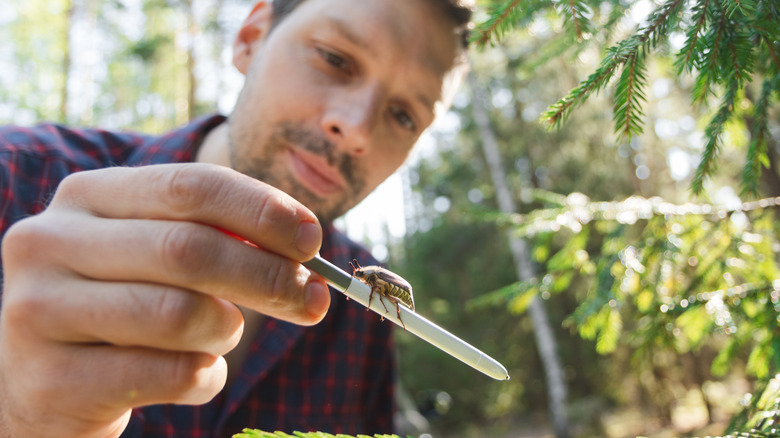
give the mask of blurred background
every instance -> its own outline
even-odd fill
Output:
[[[780,201],[778,91],[778,11],[776,2],[718,0],[653,2],[648,0],[558,1],[478,1],[471,76],[452,106],[423,137],[407,165],[336,224],[414,286],[417,311],[503,362],[513,379],[495,382],[404,332],[398,331],[400,421],[409,435],[441,437],[660,437],[719,435],[745,425],[744,409],[753,406],[780,365],[780,285],[777,206]],[[0,123],[28,125],[44,121],[160,134],[202,114],[229,113],[244,79],[231,66],[232,38],[252,5],[251,0],[10,0],[0,11]],[[759,423],[750,427],[768,431],[778,418],[776,410]],[[602,84],[597,74],[619,61]],[[708,61],[718,56],[733,63]]]

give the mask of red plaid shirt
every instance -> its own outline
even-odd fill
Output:
[[[380,321],[378,316],[336,292],[332,292],[331,307],[323,321],[312,327],[303,327],[266,317],[237,378],[209,403],[199,406],[157,405],[135,410],[123,437],[229,437],[246,427],[282,431],[323,431],[333,433],[392,433],[393,395],[395,364],[390,323]],[[43,210],[60,181],[69,174],[80,171],[118,165],[127,166],[192,161],[195,148],[208,131],[224,121],[222,115],[200,118],[187,126],[160,137],[128,133],[114,133],[98,130],[76,130],[54,125],[42,125],[32,128],[0,127],[0,240],[12,223]],[[356,258],[363,264],[375,264],[369,253],[330,226],[325,232],[321,255],[346,270],[350,259]]]

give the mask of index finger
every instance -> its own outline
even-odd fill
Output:
[[[199,163],[153,165],[133,168],[110,168],[72,174],[61,183],[50,206],[87,210],[97,216],[108,218],[180,220],[206,224],[232,232],[265,249],[296,261],[307,261],[317,253],[321,244],[322,232],[318,219],[313,213],[289,195],[269,185],[225,167]]]

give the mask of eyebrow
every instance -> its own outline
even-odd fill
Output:
[[[363,49],[369,50],[370,48],[368,42],[351,30],[346,20],[338,16],[328,16],[326,19],[329,25],[338,33],[353,44]]]

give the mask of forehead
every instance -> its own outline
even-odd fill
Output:
[[[308,27],[315,25],[327,27],[364,49],[373,51],[376,58],[392,59],[397,67],[410,63],[414,63],[441,78],[451,71],[459,54],[459,41],[455,31],[455,24],[440,11],[434,1],[428,0],[306,0],[301,3],[287,19]]]

